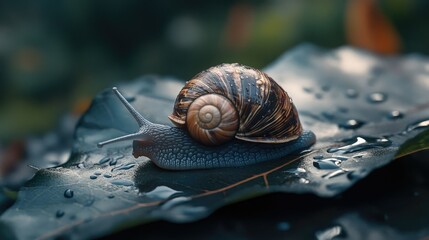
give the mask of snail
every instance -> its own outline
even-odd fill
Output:
[[[253,68],[238,64],[221,64],[199,73],[183,87],[176,99],[173,112],[168,118],[177,126],[170,126],[152,123],[137,112],[114,86],[113,91],[135,119],[139,126],[139,130],[134,133],[98,143],[98,147],[115,142],[126,140],[133,140],[133,157],[145,156],[149,158],[159,167],[170,170],[207,169],[225,167],[238,167],[281,158],[293,153],[307,148],[315,143],[315,135],[310,131],[304,131],[299,120],[298,113],[291,99],[283,89],[271,78],[265,73]]]

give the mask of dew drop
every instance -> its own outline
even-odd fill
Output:
[[[74,196],[74,192],[70,189],[66,189],[68,190],[65,190],[64,195],[65,198],[72,198]]]
[[[321,240],[331,240],[336,239],[341,236],[345,236],[345,232],[344,231],[340,225],[337,225],[321,231],[318,231],[315,233],[316,239]]]
[[[103,176],[106,178],[110,178],[113,176],[109,173],[105,173]]]
[[[56,217],[59,218],[63,217],[65,214],[66,213],[62,210],[57,210],[56,213]]]
[[[293,173],[297,175],[301,173],[306,173],[306,170],[303,168],[297,168],[295,169],[290,169],[285,171],[285,172],[292,173]]]
[[[346,173],[347,173],[347,171],[343,169],[339,169],[339,170],[334,171],[324,175],[321,177],[329,179],[337,177],[342,175]]]
[[[153,190],[144,194],[144,196],[154,199],[161,200],[165,200],[169,198],[183,192],[175,190],[166,186],[158,186]]]
[[[107,197],[110,199],[114,198],[115,196],[113,194],[109,194]]]
[[[373,148],[381,148],[390,146],[392,143],[389,139],[385,138],[378,138],[370,137],[358,136],[344,141],[349,144],[341,147],[327,149],[327,152],[330,153],[338,152],[345,153],[350,153],[362,150]]]
[[[110,161],[110,157],[105,157],[99,160],[99,164],[103,164],[109,161]]]
[[[381,103],[387,100],[387,95],[384,93],[378,92],[374,92],[376,93],[372,93],[368,95],[367,100],[371,103]]]
[[[95,170],[94,175],[101,175],[102,174],[101,171],[96,171]]]
[[[338,124],[339,127],[346,129],[357,129],[364,125],[365,123],[365,122],[358,120],[354,119],[350,119],[346,121],[346,122]]]
[[[320,161],[315,161],[313,162],[313,166],[319,169],[324,169],[322,170],[331,169],[337,169],[340,167],[341,163],[341,161],[333,158],[327,158],[329,159],[318,160]]]
[[[392,120],[399,119],[404,117],[404,114],[401,112],[397,110],[394,110],[387,114],[387,118],[392,119]]]
[[[354,89],[347,89],[345,93],[346,97],[351,98],[357,98],[358,96],[358,92]]]
[[[119,166],[112,169],[112,173],[113,171],[124,170],[128,170],[134,167],[135,166],[137,165],[134,163],[127,163],[129,164],[124,164]]]
[[[111,166],[116,165],[117,164],[117,160],[119,159],[115,158],[113,159],[109,162],[110,167]]]
[[[134,186],[134,182],[130,181],[131,180],[118,179],[116,180],[111,181],[111,183],[115,185],[126,186]]]
[[[343,161],[348,160],[348,157],[344,156],[333,156],[332,158]]]
[[[94,180],[98,178],[97,177],[96,175],[92,175],[91,174],[90,179]]]
[[[429,119],[427,120],[425,120],[417,122],[408,126],[407,129],[408,132],[411,131],[422,128],[429,127]]]
[[[84,164],[83,163],[79,163],[77,167],[81,169],[85,168]]]
[[[314,158],[312,159],[319,160],[324,158],[323,155],[317,155],[312,157]]]
[[[118,156],[112,159],[111,160],[109,163],[110,166],[118,164],[117,163],[117,161],[125,157],[123,156],[125,155],[119,154]]]
[[[299,183],[306,184],[310,183],[310,181],[308,179],[304,178],[300,178],[299,181]]]

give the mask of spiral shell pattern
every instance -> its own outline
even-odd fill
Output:
[[[291,99],[285,91],[271,78],[266,74],[256,69],[238,64],[222,64],[211,68],[196,75],[192,80],[188,81],[177,97],[173,112],[169,117],[172,122],[178,126],[193,125],[188,123],[194,117],[186,117],[191,113],[189,110],[195,100],[204,95],[211,94],[219,95],[224,97],[230,101],[238,113],[238,128],[235,137],[246,141],[268,143],[281,143],[290,141],[299,137],[302,133],[302,128],[297,111]]]
[[[206,145],[216,145],[221,144],[235,137],[238,127],[238,112],[230,101],[226,98],[217,94],[208,94],[200,97],[192,102],[188,110],[186,121],[189,134],[195,139],[197,139],[202,143]]]

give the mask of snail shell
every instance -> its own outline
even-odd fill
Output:
[[[178,95],[175,103],[173,113],[168,117],[177,127],[186,127],[190,135],[195,139],[206,145],[219,145],[235,137],[245,141],[267,143],[284,143],[298,138],[303,132],[297,111],[290,97],[274,80],[265,73],[250,67],[238,64],[222,64],[211,68],[196,75],[192,80],[188,81]]]

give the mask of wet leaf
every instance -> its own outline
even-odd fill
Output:
[[[272,239],[385,239],[393,240],[410,239],[425,239],[429,234],[429,208],[427,204],[429,197],[429,182],[427,156],[428,151],[423,151],[397,160],[385,167],[378,169],[346,191],[342,193],[340,197],[330,198],[321,198],[308,194],[278,193],[263,196],[224,207],[205,219],[187,224],[178,224],[162,221],[150,224],[142,225],[118,233],[110,237],[116,239],[142,235],[149,239],[168,239],[172,236],[178,236],[182,239],[219,239],[227,237],[232,238],[248,238],[262,239],[268,236]]]
[[[429,131],[426,130],[415,137],[404,143],[399,150],[397,154],[398,157],[400,157],[411,153],[420,151],[429,148]]]
[[[326,51],[307,45],[302,45],[286,54],[264,70],[285,88],[292,97],[299,111],[304,128],[314,131],[319,141],[309,150],[278,160],[246,167],[191,171],[168,171],[158,168],[147,158],[134,158],[131,154],[131,142],[125,142],[100,149],[95,146],[100,141],[135,131],[138,126],[110,90],[105,90],[97,96],[89,110],[82,118],[76,130],[73,151],[69,161],[60,167],[41,170],[20,192],[16,204],[2,215],[2,220],[14,228],[17,236],[22,239],[58,237],[64,235],[73,238],[91,238],[105,235],[117,230],[160,219],[176,222],[188,222],[203,218],[222,206],[272,192],[312,193],[324,197],[333,196],[342,192],[377,168],[387,164],[394,159],[402,145],[426,129],[425,123],[429,118],[429,101],[427,94],[429,87],[429,61],[420,56],[409,56],[402,58],[384,58],[346,47],[331,51]],[[170,113],[176,95],[184,84],[176,80],[146,76],[134,82],[118,86],[133,105],[148,119],[156,123],[170,124],[166,116]],[[426,148],[428,144],[422,144],[415,148],[403,148],[400,155]],[[18,231],[24,227],[29,231]]]

